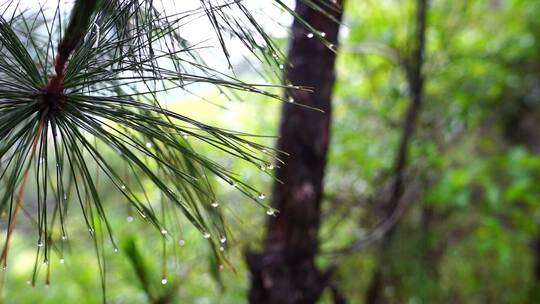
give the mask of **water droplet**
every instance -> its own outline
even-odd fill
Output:
[[[310,32],[310,33],[307,34],[306,37],[311,39],[312,38],[314,37],[314,34]]]
[[[262,193],[258,195],[258,198],[261,200],[265,199],[265,195]]]
[[[288,97],[288,100],[286,100],[290,103],[294,103],[294,101],[295,101],[293,97]]]
[[[117,253],[119,251],[118,248],[114,248],[114,252]]]
[[[61,264],[64,264],[65,262],[64,258],[61,258],[60,261]]]
[[[184,246],[185,244],[185,240],[182,239],[178,241],[178,242],[180,246]]]
[[[217,208],[219,205],[220,204],[216,201],[214,201],[211,205],[212,207]]]
[[[40,240],[37,244],[37,247],[43,247],[44,245],[45,244],[41,241]]]
[[[127,218],[127,222],[133,222],[134,219],[133,216],[128,216]]]
[[[265,149],[262,149],[261,151],[262,153],[266,153],[269,152]]]
[[[100,35],[100,28],[95,22],[94,24],[96,31],[96,38],[92,46],[92,48],[96,49],[99,45]]]
[[[263,165],[260,166],[261,171],[266,171],[266,167]]]
[[[218,267],[220,271],[223,271],[224,270],[224,266],[221,264],[220,263],[219,267]]]
[[[283,70],[284,69],[284,65],[282,64],[280,64],[279,67],[279,69]]]
[[[150,149],[151,147],[152,149],[152,143],[148,142],[145,144],[146,148]]]
[[[225,243],[227,241],[226,236],[225,238],[224,236],[220,238],[220,242],[222,243]]]
[[[220,246],[219,250],[222,252],[225,250],[223,246]]]
[[[205,232],[203,235],[203,236],[205,239],[209,239],[211,235],[209,234],[211,233]]]
[[[267,169],[271,170],[274,169],[274,165],[271,164],[267,166]]]
[[[61,239],[64,241],[68,240],[67,239],[67,236],[63,235],[62,235]]]
[[[271,216],[275,214],[275,210],[271,208],[267,210],[266,213],[266,214]]]
[[[161,234],[163,235],[165,235],[169,232],[165,229],[161,229]]]
[[[126,186],[125,185],[121,185],[121,189],[124,190],[126,189]]]
[[[167,284],[168,280],[165,278],[164,277],[161,281],[162,286],[163,285]]]
[[[324,32],[320,32],[320,36],[322,37],[326,37],[326,33]]]

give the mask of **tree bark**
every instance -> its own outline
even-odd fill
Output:
[[[302,0],[297,0],[295,11],[298,15],[293,24],[284,83],[311,88],[313,92],[291,88],[286,91],[286,100],[294,101],[283,104],[277,149],[290,154],[284,159],[285,164],[277,169],[276,178],[284,183],[275,182],[272,192],[272,207],[279,211],[275,216],[268,218],[267,235],[262,253],[248,252],[246,256],[251,273],[251,288],[248,301],[253,304],[303,304],[314,303],[319,299],[324,288],[328,286],[329,273],[324,274],[316,268],[315,259],[318,249],[318,236],[323,182],[330,132],[331,100],[335,77],[334,69],[336,53],[328,47],[328,42],[335,49],[337,45],[343,1],[314,1],[323,8],[332,7],[326,10],[335,20],[305,4]],[[311,25],[320,32],[310,33],[299,18]],[[322,110],[322,112],[297,105],[304,105]]]

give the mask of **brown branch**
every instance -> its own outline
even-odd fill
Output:
[[[59,44],[54,64],[54,73],[48,83],[43,89],[43,91],[50,94],[59,95],[63,92],[63,84],[65,73],[65,69],[70,56],[83,39],[88,29],[93,14],[97,7],[99,0],[77,0],[72,11],[70,21],[63,38]]]
[[[23,179],[22,183],[16,196],[16,202],[15,206],[7,232],[7,236],[4,245],[0,259],[0,263],[3,267],[7,267],[7,257],[9,249],[10,240],[16,224],[18,211],[20,209],[27,183],[31,166],[36,153],[38,143],[41,136],[42,131],[44,124],[44,119],[41,119],[34,141],[31,147],[30,156],[27,167],[24,172]]]

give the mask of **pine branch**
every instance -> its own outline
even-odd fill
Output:
[[[58,47],[57,56],[55,60],[54,67],[55,72],[49,82],[43,90],[49,94],[59,94],[63,91],[62,83],[64,79],[64,71],[69,57],[81,42],[88,30],[91,19],[98,5],[99,0],[77,0],[71,13],[70,21],[63,38]]]

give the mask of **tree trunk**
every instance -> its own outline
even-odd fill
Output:
[[[284,158],[285,164],[277,169],[276,177],[284,183],[275,182],[272,192],[272,207],[278,210],[275,216],[268,218],[267,235],[262,253],[247,253],[247,259],[251,274],[251,288],[249,296],[250,303],[263,304],[292,304],[315,303],[321,295],[323,289],[328,286],[328,275],[323,274],[316,268],[314,260],[318,250],[318,237],[323,181],[330,133],[331,97],[335,79],[334,69],[336,54],[323,43],[325,39],[336,48],[338,39],[339,22],[342,16],[342,0],[334,1],[314,1],[322,7],[332,6],[327,12],[337,20],[332,20],[326,15],[311,8],[301,0],[297,0],[295,11],[298,15],[293,24],[285,83],[312,88],[313,92],[289,88],[286,99],[294,102],[285,103],[282,108],[279,138],[276,149],[286,152],[290,155]],[[299,18],[311,25],[321,33],[310,33]],[[297,105],[297,103],[325,111],[321,112]]]
[[[396,155],[394,166],[393,181],[389,200],[383,205],[384,211],[389,219],[396,211],[403,195],[405,169],[406,169],[408,158],[408,148],[414,132],[416,123],[423,105],[424,93],[424,79],[422,71],[424,61],[426,28],[428,4],[428,0],[416,0],[416,18],[414,43],[414,47],[410,56],[406,58],[405,71],[407,78],[410,93],[410,104],[405,115],[405,119],[403,125],[401,139]],[[381,257],[379,264],[375,270],[372,280],[366,292],[366,303],[373,304],[386,303],[389,301],[385,298],[384,289],[393,281],[399,282],[399,278],[387,278],[391,272],[390,266],[392,262],[383,260],[389,256],[397,224],[384,234],[384,236],[381,241],[379,257]]]

